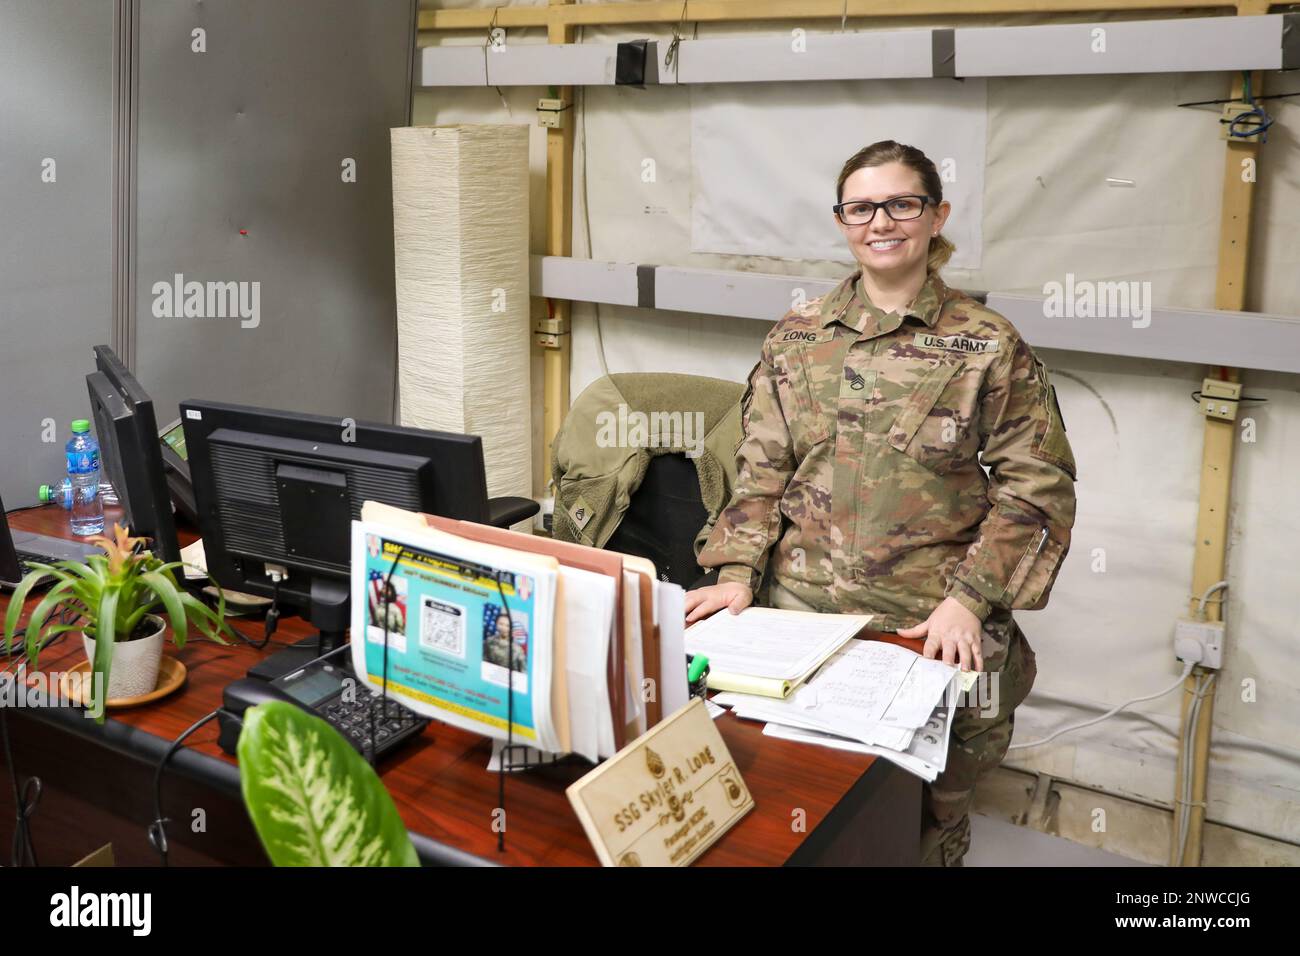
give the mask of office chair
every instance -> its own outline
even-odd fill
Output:
[[[728,503],[735,478],[735,450],[742,437],[739,402],[745,386],[720,379],[667,373],[620,373],[596,379],[575,401],[554,441],[552,471],[556,491],[553,536],[647,558],[654,563],[661,579],[690,588],[713,582],[716,570],[704,576],[695,559],[722,508]],[[608,441],[623,432],[610,426],[638,415],[669,417],[691,415],[695,429],[687,443],[685,434],[653,436],[644,446]]]

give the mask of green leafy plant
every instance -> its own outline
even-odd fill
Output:
[[[222,633],[232,634],[225,620],[225,601],[218,588],[218,608],[212,609],[180,586],[173,573],[183,562],[165,563],[149,552],[136,549],[144,539],[131,537],[127,529],[115,524],[114,537],[97,536],[88,540],[105,550],[103,555],[92,555],[84,562],[68,560],[50,564],[30,563],[31,570],[18,585],[11,598],[5,620],[5,649],[11,653],[17,624],[27,596],[35,586],[51,578],[56,581],[34,609],[26,627],[25,643],[29,664],[35,668],[40,650],[60,634],[79,630],[96,641],[91,668],[89,709],[103,722],[103,701],[95,699],[100,692],[106,695],[115,642],[139,638],[147,615],[164,612],[172,627],[173,640],[178,648],[184,647],[191,624],[205,637],[224,644]]]
[[[414,848],[393,800],[374,771],[347,741],[325,721],[287,702],[271,701],[246,710],[237,749],[244,802],[269,858],[275,866],[420,866]]]

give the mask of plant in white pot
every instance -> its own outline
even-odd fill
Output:
[[[81,631],[90,665],[89,693],[85,702],[98,721],[102,721],[104,700],[146,694],[156,687],[167,620],[171,625],[173,642],[183,648],[191,624],[206,637],[223,644],[222,632],[231,633],[225,621],[224,597],[219,596],[215,611],[179,585],[173,572],[184,562],[165,563],[149,552],[136,549],[145,539],[131,537],[127,529],[116,524],[114,537],[98,536],[89,540],[105,550],[103,555],[93,555],[85,561],[61,561],[51,564],[28,563],[31,569],[19,584],[10,601],[4,629],[6,651],[11,651],[21,611],[31,588],[53,577],[54,583],[34,609],[26,627],[25,642],[29,664],[35,668],[40,650],[62,634]]]

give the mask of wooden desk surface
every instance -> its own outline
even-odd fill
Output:
[[[510,775],[506,783],[506,851],[499,854],[492,824],[498,803],[497,775],[486,770],[491,741],[436,721],[419,737],[382,762],[378,769],[408,828],[429,838],[490,861],[514,865],[597,865],[597,860],[563,789],[589,769],[585,764],[553,767]],[[716,723],[755,800],[755,809],[698,860],[696,866],[783,865],[873,765],[876,758],[766,737],[760,723],[738,720],[728,712]],[[188,667],[188,684],[178,693],[145,707],[111,712],[108,718],[168,741],[220,705],[223,688],[275,647],[260,651],[241,644],[229,646],[191,640],[181,652],[169,643],[165,652],[178,657]],[[11,527],[69,538],[66,513],[54,505],[15,513],[10,518]],[[42,670],[65,670],[85,659],[80,641],[69,637],[42,654]],[[215,720],[188,739],[186,748],[232,765],[237,762],[218,748]],[[288,643],[315,632],[297,617],[285,617],[275,639]],[[263,636],[260,619],[234,620],[234,625],[256,640]],[[919,650],[920,643],[876,632],[870,635]],[[796,809],[802,809],[807,828],[798,833],[792,824]],[[105,510],[109,528],[119,511],[110,508]],[[181,530],[182,545],[194,540],[194,534]],[[8,596],[0,596],[0,612],[8,604]]]

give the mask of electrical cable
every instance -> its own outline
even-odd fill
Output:
[[[384,720],[389,720],[387,688],[388,682],[389,642],[388,614],[390,607],[390,591],[392,578],[401,559],[408,551],[404,546],[400,545],[384,580],[382,591],[382,599],[383,603],[381,612],[383,631],[381,677],[381,705]],[[369,707],[368,712],[368,722],[369,742],[366,757],[369,764],[374,768],[376,737],[374,722],[374,707]]]
[[[11,866],[16,867],[26,865],[39,866],[30,830],[30,819],[35,810],[42,791],[42,785],[39,777],[30,777],[20,782],[14,761],[7,721],[8,703],[0,700],[0,745],[3,749],[3,757],[9,772],[15,808],[15,828],[11,850]],[[0,673],[0,685],[7,678],[17,694],[18,679],[15,674],[5,674],[10,670],[11,664]]]
[[[1120,704],[1098,717],[1073,725],[1062,728],[1044,739],[1023,743],[1010,745],[1009,750],[1025,749],[1044,745],[1064,734],[1093,725],[1111,717],[1129,705],[1154,699],[1167,695],[1181,685],[1191,673],[1196,662],[1186,662],[1182,675],[1173,683],[1163,690],[1149,695],[1133,698]]]
[[[153,783],[155,816],[147,831],[149,840],[159,854],[164,867],[169,866],[168,847],[165,828],[168,821],[162,814],[162,781],[165,768],[172,755],[176,752],[187,738],[222,712],[218,709],[201,718],[174,739],[160,760],[156,769]]]
[[[7,721],[8,704],[0,699],[0,747],[9,772],[15,807],[15,829],[12,846],[11,865],[15,867],[23,865],[39,866],[30,828],[30,822],[43,791],[43,784],[39,777],[33,776],[20,782],[13,756]],[[0,672],[0,684],[7,675],[16,695],[18,686],[17,669],[23,668],[24,656],[17,654]],[[37,653],[62,640],[68,631],[47,639],[38,649]],[[76,620],[67,609],[60,612],[58,620],[64,624],[72,623]]]
[[[665,54],[664,67],[673,67],[674,77],[676,74],[676,58],[681,39],[681,29],[686,21],[687,6],[688,0],[684,0],[679,21],[673,27],[673,35]]]
[[[1225,579],[1217,582],[1207,588],[1200,598],[1197,615],[1199,620],[1205,620],[1206,612],[1206,604],[1213,593],[1229,588],[1228,581]]]
[[[1195,805],[1205,809],[1205,803],[1192,804],[1193,776],[1192,759],[1184,757],[1182,778],[1179,782],[1179,797],[1178,802],[1182,807],[1174,864],[1181,866],[1186,849],[1186,843],[1189,835],[1191,810]],[[1217,680],[1217,675],[1213,674],[1198,675],[1193,700],[1181,740],[1183,754],[1189,754],[1201,719],[1202,705],[1205,698]]]
[[[505,777],[506,763],[513,753],[513,672],[513,655],[514,643],[513,622],[505,596],[501,579],[503,572],[498,568],[496,576],[496,584],[506,619],[508,636],[506,651],[507,691],[507,733],[506,744],[500,755],[498,766],[498,805],[504,819],[506,811],[505,796]],[[498,829],[498,852],[505,852],[505,826]]]
[[[1249,105],[1249,101],[1238,98],[1223,98],[1208,100],[1175,104],[1177,108],[1204,106],[1209,105],[1221,105],[1231,103],[1241,103]],[[1300,90],[1286,93],[1262,95],[1253,97],[1254,101],[1300,96]]]
[[[1223,402],[1232,402],[1255,403],[1261,404],[1269,402],[1268,398],[1252,396],[1242,396],[1236,399],[1225,397],[1216,397],[1212,400]],[[1191,397],[1199,403],[1204,396],[1199,389],[1191,392]]]
[[[585,103],[588,89],[584,86],[579,91],[579,116],[582,145],[582,173],[583,213],[585,226],[587,251],[588,258],[594,258],[591,223],[589,209],[589,195],[587,171],[589,154],[585,118],[586,114]],[[604,376],[608,377],[610,374],[604,347],[599,303],[592,303],[595,317],[594,321],[597,341],[597,354]]]
[[[6,641],[6,648],[2,653],[6,656],[11,658],[25,653],[25,648],[24,644],[16,639],[25,637],[26,627],[16,629],[12,637],[12,644]]]

